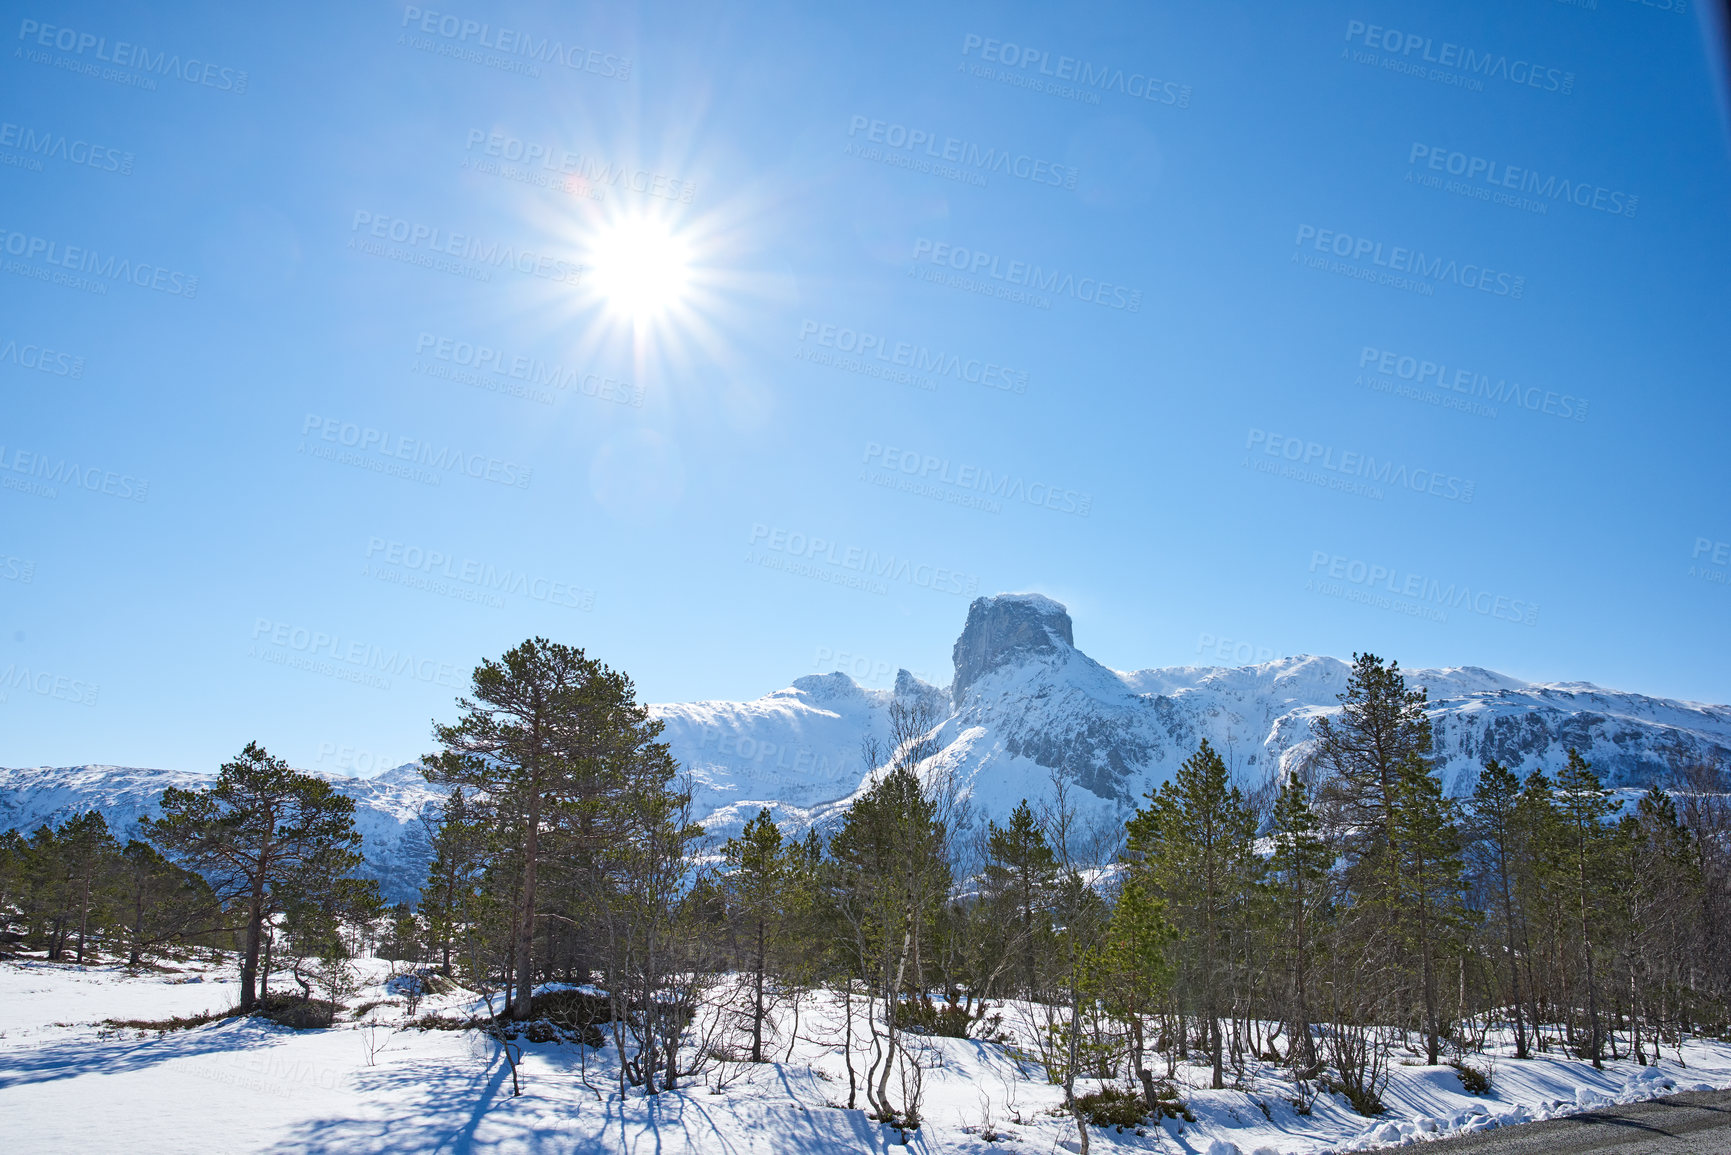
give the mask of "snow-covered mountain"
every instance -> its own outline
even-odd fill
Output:
[[[1054,771],[1076,785],[1078,799],[1097,811],[1124,812],[1164,779],[1207,737],[1241,776],[1253,782],[1302,758],[1309,748],[1311,718],[1335,710],[1351,669],[1342,659],[1302,655],[1244,667],[1170,667],[1121,672],[1103,666],[1075,647],[1072,621],[1063,605],[1035,593],[976,599],[954,648],[951,686],[936,689],[902,672],[894,690],[864,690],[842,673],[811,676],[753,702],[657,706],[674,752],[695,777],[700,812],[710,813],[712,830],[725,833],[765,805],[796,826],[833,817],[859,787],[866,770],[857,752],[863,735],[886,736],[888,706],[897,695],[939,695],[944,704],[939,764],[952,770],[971,795],[977,815],[1002,816],[1020,799],[1046,796]],[[1484,759],[1493,757],[1517,771],[1560,769],[1573,745],[1615,786],[1644,787],[1681,759],[1731,759],[1731,709],[1609,690],[1586,683],[1529,683],[1477,667],[1405,670],[1409,683],[1427,688],[1444,779],[1453,793],[1469,791]]]
[[[67,767],[0,768],[0,829],[14,828],[29,832],[44,824],[55,825],[90,809],[102,812],[111,830],[123,841],[136,832],[139,819],[160,815],[160,799],[165,788],[198,789],[212,784],[216,774],[99,765]],[[427,783],[416,765],[409,764],[366,779],[308,770],[356,802],[356,825],[363,837],[364,875],[378,879],[382,892],[391,902],[416,898],[430,862],[430,829],[424,818],[433,819],[443,792]]]
[[[696,813],[714,835],[728,836],[763,806],[793,830],[834,820],[868,776],[861,739],[888,740],[888,709],[896,698],[925,697],[942,717],[936,766],[949,768],[971,795],[976,815],[1002,817],[1019,799],[1044,797],[1055,772],[1077,786],[1076,797],[1097,814],[1123,813],[1207,738],[1243,778],[1255,781],[1304,757],[1312,717],[1335,709],[1350,667],[1339,659],[1303,655],[1245,667],[1172,667],[1123,672],[1104,667],[1075,647],[1072,621],[1063,605],[1035,593],[976,599],[954,648],[951,685],[935,688],[903,670],[891,690],[866,689],[844,673],[809,675],[753,701],[654,705],[673,753],[692,778]],[[1476,667],[1405,670],[1409,683],[1427,688],[1445,781],[1456,794],[1470,789],[1483,759],[1491,756],[1517,771],[1560,768],[1573,745],[1615,786],[1644,787],[1680,760],[1731,760],[1731,708],[1654,698],[1580,683],[1529,683]],[[121,832],[153,809],[164,786],[199,786],[211,775],[84,765],[71,768],[0,769],[0,826],[27,829],[95,807]],[[324,775],[355,800],[370,870],[392,898],[411,897],[425,873],[428,833],[422,817],[441,797],[410,764],[369,780]]]

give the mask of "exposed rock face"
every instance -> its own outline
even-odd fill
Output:
[[[1038,654],[1055,654],[1074,649],[1072,622],[1064,605],[1038,594],[1008,594],[978,598],[971,604],[965,626],[952,651],[955,673],[951,689],[952,702],[960,707],[968,689],[984,675],[1004,665]]]

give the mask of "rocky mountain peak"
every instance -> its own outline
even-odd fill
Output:
[[[970,605],[966,622],[952,652],[955,671],[951,699],[959,706],[968,687],[989,671],[1032,654],[1055,653],[1074,648],[1073,625],[1064,605],[1040,594],[1020,593],[978,598]]]

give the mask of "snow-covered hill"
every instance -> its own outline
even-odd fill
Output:
[[[216,775],[165,770],[98,765],[68,767],[0,768],[0,829],[15,828],[29,832],[46,823],[52,826],[92,808],[102,812],[111,830],[123,841],[135,832],[140,818],[159,816],[161,794],[169,787],[192,789],[207,787]],[[356,802],[356,824],[363,837],[364,874],[379,880],[382,893],[393,901],[417,898],[430,857],[430,829],[422,816],[432,817],[444,793],[426,782],[416,765],[409,764],[366,779],[309,770]]]
[[[1099,813],[1123,813],[1207,738],[1243,778],[1255,781],[1305,755],[1312,717],[1335,708],[1350,668],[1340,659],[1302,655],[1245,667],[1172,667],[1123,672],[1104,667],[1075,647],[1072,621],[1063,605],[1035,593],[976,599],[953,649],[954,673],[949,687],[933,687],[903,670],[892,690],[864,689],[844,673],[809,675],[753,701],[652,706],[676,758],[693,778],[697,816],[717,835],[727,836],[764,806],[794,830],[835,818],[869,773],[860,753],[862,738],[888,739],[888,707],[897,697],[929,699],[942,719],[938,764],[954,770],[982,816],[1002,816],[1020,799],[1044,796],[1054,771],[1077,785],[1077,797]],[[1731,759],[1731,708],[1661,699],[1579,683],[1530,683],[1471,666],[1406,670],[1409,682],[1428,689],[1445,780],[1454,793],[1470,789],[1483,758],[1494,757],[1517,771],[1561,768],[1569,746],[1578,747],[1612,785],[1642,788],[1679,760]],[[0,771],[0,825],[26,828],[94,806],[121,831],[150,809],[164,786],[206,782],[207,776],[158,770],[89,766]],[[410,765],[368,780],[327,776],[356,801],[371,869],[394,898],[408,896],[424,875],[427,833],[419,817],[440,796]]]
[[[862,780],[859,738],[886,732],[887,709],[895,694],[945,694],[941,760],[971,792],[977,813],[1001,817],[1021,798],[1041,798],[1054,771],[1073,782],[1097,810],[1124,811],[1165,778],[1207,737],[1242,777],[1253,781],[1304,756],[1313,716],[1336,709],[1351,667],[1340,659],[1302,655],[1244,667],[1185,666],[1122,672],[1104,667],[1075,647],[1072,622],[1063,605],[1035,593],[976,599],[953,651],[955,672],[948,690],[938,691],[903,672],[894,691],[865,691],[841,673],[799,679],[791,687],[751,702],[658,707],[675,753],[698,780],[700,810],[713,809],[717,828],[728,828],[763,804],[796,821],[820,821],[836,812]],[[1409,683],[1428,689],[1444,779],[1454,793],[1470,790],[1482,761],[1491,756],[1519,772],[1560,769],[1573,745],[1615,786],[1645,787],[1677,760],[1731,758],[1731,708],[1660,699],[1575,682],[1534,684],[1471,666],[1406,670]]]

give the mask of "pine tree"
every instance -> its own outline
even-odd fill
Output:
[[[1600,855],[1607,835],[1602,820],[1617,809],[1596,773],[1574,748],[1569,749],[1567,766],[1558,774],[1556,792],[1561,820],[1567,843],[1575,901],[1579,917],[1579,943],[1588,1012],[1588,1054],[1596,1069],[1602,1068],[1603,1037],[1600,1020],[1595,960],[1595,903],[1602,866]]]
[[[266,920],[292,903],[317,902],[335,889],[339,880],[361,863],[360,837],[353,823],[354,803],[321,779],[294,771],[255,742],[249,742],[237,758],[221,766],[217,782],[206,790],[192,791],[170,788],[162,795],[162,817],[143,823],[145,837],[209,881],[221,899],[240,910],[245,945],[241,971],[241,1010],[251,1010],[257,1000],[260,952]]]
[[[1154,893],[1165,902],[1169,916],[1179,931],[1179,979],[1189,988],[1206,1028],[1214,1089],[1224,1087],[1222,1020],[1227,977],[1224,971],[1233,956],[1234,939],[1262,867],[1253,850],[1255,820],[1239,789],[1231,784],[1225,764],[1205,739],[1197,750],[1127,824],[1129,853],[1142,856]]]
[[[1518,961],[1517,926],[1524,922],[1518,912],[1515,896],[1521,849],[1518,829],[1519,779],[1493,759],[1486,760],[1474,790],[1472,804],[1477,843],[1484,853],[1484,870],[1498,910],[1508,984],[1515,1022],[1516,1057],[1522,1059],[1530,1058]]]
[[[1313,724],[1316,763],[1325,772],[1318,791],[1326,822],[1342,856],[1337,927],[1334,940],[1336,966],[1343,967],[1334,996],[1348,995],[1354,1019],[1387,1018],[1422,1000],[1430,1020],[1435,995],[1426,985],[1428,946],[1414,959],[1411,948],[1429,937],[1413,938],[1416,911],[1410,905],[1414,893],[1402,873],[1409,866],[1398,843],[1403,795],[1420,775],[1428,774],[1433,735],[1423,688],[1408,687],[1397,662],[1357,653],[1337,718],[1319,717]],[[1421,988],[1417,999],[1409,999],[1413,983]]]
[[[483,894],[480,889],[485,831],[460,787],[454,787],[445,802],[431,840],[433,853],[426,880],[421,889],[421,911],[425,927],[429,958],[437,958],[440,972],[448,977],[452,975],[452,957],[459,937],[472,933],[482,921]]]
[[[196,873],[176,866],[143,840],[135,839],[128,842],[121,854],[124,863],[116,893],[118,911],[125,928],[129,966],[141,965],[147,953],[165,945],[222,927],[221,907],[208,883]]]
[[[1129,1065],[1133,1076],[1141,1083],[1148,1112],[1158,1111],[1157,1094],[1146,1061],[1145,1019],[1155,1014],[1170,990],[1174,972],[1168,954],[1174,930],[1166,919],[1164,904],[1152,893],[1146,877],[1132,873],[1123,884],[1100,942],[1086,954],[1084,989],[1098,993],[1108,1012],[1130,1025]]]
[[[987,831],[987,859],[983,875],[990,906],[1010,906],[1015,928],[1014,947],[1020,958],[1023,988],[1030,998],[1037,989],[1036,960],[1041,940],[1050,931],[1045,914],[1057,871],[1057,860],[1026,798],[1013,809],[1007,827],[989,821]]]
[[[1432,745],[1432,726],[1425,711],[1426,695],[1422,688],[1409,688],[1395,660],[1385,664],[1376,655],[1356,654],[1346,690],[1338,696],[1341,706],[1338,718],[1317,717],[1311,730],[1316,741],[1315,758],[1331,775],[1324,784],[1324,797],[1357,858],[1371,860],[1388,844],[1395,795],[1399,788],[1402,767],[1410,756],[1429,757]]]
[[[1567,917],[1567,876],[1564,832],[1551,781],[1542,771],[1534,770],[1523,781],[1515,805],[1513,826],[1516,844],[1521,850],[1515,884],[1516,905],[1528,915],[1522,925],[1528,992],[1533,1004],[1533,1029],[1536,1046],[1543,1053],[1549,1047],[1543,1027],[1545,1006],[1557,1006],[1560,956]]]
[[[1428,1063],[1438,1064],[1441,1027],[1438,987],[1439,958],[1447,944],[1455,940],[1469,919],[1464,904],[1462,841],[1456,823],[1456,804],[1444,797],[1441,783],[1428,761],[1412,754],[1401,765],[1391,818],[1390,836],[1398,858],[1399,894],[1405,942],[1409,954],[1416,954],[1424,1012]]]
[[[1272,816],[1271,893],[1282,951],[1286,960],[1291,1002],[1287,1017],[1293,1037],[1292,1063],[1295,1068],[1309,1072],[1319,1065],[1310,1018],[1310,973],[1317,950],[1318,933],[1329,904],[1328,879],[1332,856],[1308,799],[1309,788],[1295,775],[1284,782]]]
[[[889,1096],[889,1079],[902,1061],[900,1039],[901,999],[907,990],[918,939],[950,890],[951,877],[946,847],[948,832],[939,817],[939,803],[927,792],[912,764],[898,759],[850,807],[842,825],[831,840],[830,897],[850,929],[860,970],[874,989],[879,1015],[871,1020],[874,1050],[865,1085],[867,1101],[877,1119],[912,1124],[910,1102],[897,1107]]]
[[[560,857],[577,860],[644,847],[648,844],[611,842],[606,820],[624,820],[639,834],[653,838],[650,828],[632,824],[631,817],[647,817],[648,796],[635,791],[638,784],[652,781],[651,794],[672,778],[673,766],[665,747],[655,742],[661,728],[636,701],[631,679],[569,646],[534,637],[506,653],[499,661],[485,660],[472,674],[472,698],[458,699],[461,717],[455,724],[434,726],[442,751],[426,759],[430,779],[477,792],[488,799],[493,820],[520,857],[512,908],[510,1009],[515,1019],[531,1016],[535,936],[543,915],[537,901],[543,870],[543,840],[557,832],[567,841]],[[630,793],[632,803],[623,804],[621,790]]]
[[[420,946],[422,935],[412,904],[406,901],[397,903],[390,911],[390,925],[387,938],[379,951],[379,957],[394,961],[418,963],[421,957]]]
[[[792,892],[796,866],[768,809],[763,809],[744,826],[740,836],[728,840],[722,851],[728,870],[722,882],[732,915],[742,923],[749,940],[749,959],[752,982],[751,1062],[763,1062],[763,1030],[766,1012],[765,986],[776,938]]]
[[[104,922],[107,884],[114,875],[120,849],[100,812],[92,810],[66,820],[54,835],[61,874],[61,887],[68,930],[76,924],[76,961],[80,966],[87,962],[87,949],[93,929],[93,914],[99,924]]]

